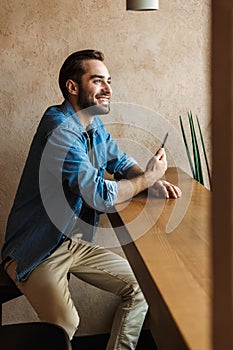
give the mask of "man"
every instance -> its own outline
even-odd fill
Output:
[[[103,62],[104,56],[100,51],[84,50],[72,54],[66,59],[60,71],[59,80],[60,88],[65,99],[62,105],[50,107],[44,114],[33,140],[11,212],[9,216],[2,256],[6,271],[30,302],[41,320],[57,324],[65,328],[71,340],[79,324],[79,317],[68,289],[67,273],[72,273],[77,277],[97,287],[120,296],[120,303],[115,315],[107,349],[135,349],[147,310],[147,305],[142,293],[127,261],[123,258],[102,247],[96,246],[92,243],[98,223],[100,212],[107,212],[116,204],[127,200],[142,191],[150,187],[160,191],[164,197],[178,198],[181,194],[179,188],[165,181],[159,180],[165,172],[167,167],[166,155],[164,149],[160,149],[149,161],[145,171],[131,158],[121,151],[112,139],[97,115],[108,113],[110,109],[111,87],[111,79],[108,71]],[[113,181],[104,179],[105,170],[112,174],[119,180]]]

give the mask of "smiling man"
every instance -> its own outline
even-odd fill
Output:
[[[132,158],[120,150],[117,144],[106,130],[98,115],[109,113],[111,94],[111,77],[103,61],[104,57],[101,52],[93,50],[86,50],[73,53],[65,61],[60,71],[59,84],[65,101],[60,105],[49,107],[42,118],[34,137],[8,221],[4,245],[2,251],[3,263],[8,274],[27,298],[42,321],[58,324],[65,328],[71,340],[79,324],[79,315],[68,289],[67,273],[71,273],[84,281],[104,290],[118,295],[120,300],[114,319],[107,350],[135,349],[148,306],[128,263],[125,259],[102,247],[96,246],[93,242],[98,224],[100,212],[108,212],[116,204],[131,198],[140,192],[150,187],[167,198],[179,198],[181,193],[178,187],[160,179],[166,171],[167,165],[165,150],[161,148],[149,161],[144,171]],[[104,178],[105,170],[114,175],[116,180],[111,181]]]

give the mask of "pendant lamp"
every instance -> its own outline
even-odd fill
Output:
[[[127,10],[140,11],[154,10],[158,10],[159,8],[159,0],[127,0]]]

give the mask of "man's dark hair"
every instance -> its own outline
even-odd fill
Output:
[[[96,60],[104,61],[104,54],[101,52],[96,50],[88,49],[86,50],[78,51],[73,53],[69,56],[67,57],[62,66],[60,70],[59,77],[59,85],[64,98],[68,98],[68,92],[66,87],[66,83],[68,79],[72,79],[74,81],[79,84],[81,84],[82,74],[86,73],[85,60],[98,59]]]

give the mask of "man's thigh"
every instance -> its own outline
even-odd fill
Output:
[[[71,260],[69,252],[67,250],[67,246],[68,242],[65,243],[54,253],[37,267],[36,267],[25,281],[21,282],[17,280],[15,271],[16,267],[16,263],[13,261],[6,266],[6,270],[9,275],[29,301],[37,313],[40,320],[57,324],[65,328],[71,338],[77,327],[79,322],[79,318],[71,297],[68,286],[67,273],[68,272]]]
[[[74,259],[70,270],[74,275],[82,280],[99,288],[108,291],[117,295],[122,296],[127,288],[134,289],[136,293],[140,289],[131,268],[127,260],[121,256],[105,248],[96,246],[88,250],[89,243],[80,242],[83,246],[83,251],[85,251],[85,246],[87,251],[83,256],[76,256],[75,251],[75,246],[72,247]]]

